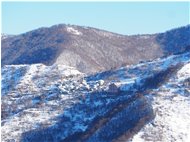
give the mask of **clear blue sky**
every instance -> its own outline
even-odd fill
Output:
[[[126,35],[137,34],[141,34],[163,32],[170,29],[186,25],[190,23],[189,17],[190,13],[190,7],[189,2],[2,2],[2,33],[13,34],[18,34],[22,33],[41,27],[48,27],[53,25],[62,23],[94,27],[122,34],[128,34]]]

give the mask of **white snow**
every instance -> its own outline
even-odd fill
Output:
[[[133,84],[134,85],[137,78],[132,78],[128,79],[124,79],[121,81],[120,90],[122,91],[126,91],[130,89],[132,86],[133,88]]]
[[[153,90],[153,95],[149,94],[146,98],[153,98],[152,106],[155,114],[155,117],[153,121],[145,126],[141,130],[138,134],[133,137],[132,142],[150,141],[152,142],[156,141],[161,142],[189,142],[190,138],[190,105],[190,93],[186,92],[186,96],[183,90],[186,89],[190,89],[188,88],[184,88],[183,86],[183,82],[178,81],[180,80],[184,80],[184,78],[188,78],[190,74],[190,69],[189,71],[190,63],[186,63],[177,73],[176,76],[171,77],[169,81],[168,82],[157,89]]]
[[[150,35],[143,35],[139,38],[147,39],[151,37]]]
[[[47,127],[55,123],[49,119],[55,118],[61,114],[62,114],[64,108],[68,106],[77,102],[77,100],[73,99],[75,95],[68,95],[56,93],[56,88],[66,92],[72,89],[73,84],[72,78],[75,77],[80,79],[84,75],[72,67],[62,65],[58,65],[46,66],[42,64],[33,64],[31,65],[8,65],[3,67],[2,71],[2,78],[4,87],[9,86],[13,81],[18,80],[18,82],[14,85],[9,87],[9,92],[5,91],[1,92],[5,95],[2,98],[2,103],[5,109],[10,109],[9,116],[3,120],[4,124],[2,127],[2,142],[9,141],[11,139],[19,141],[19,138],[21,138],[22,133],[29,131],[38,127]],[[62,83],[65,84],[63,90],[59,87]],[[14,110],[20,110],[22,111],[15,113]],[[52,106],[56,107],[54,108],[53,110]],[[11,91],[15,89],[15,91]],[[55,109],[57,107],[59,109]]]
[[[81,32],[77,30],[72,27],[67,27],[67,31],[75,35],[82,35],[82,33]]]
[[[75,125],[73,129],[78,130],[80,130],[85,131],[87,128],[88,127],[80,124],[76,125]]]
[[[177,77],[180,79],[184,79],[183,80],[187,78],[190,78],[190,63],[187,64],[180,69],[177,73]]]
[[[68,108],[80,101],[76,99],[81,94],[85,97],[85,93],[92,89],[96,91],[109,84],[106,79],[95,81],[87,81],[84,79],[84,75],[74,68],[68,66],[55,64],[51,66],[46,66],[42,64],[36,64],[32,65],[12,65],[3,67],[2,72],[2,81],[4,82],[3,87],[11,83],[12,80],[17,79],[18,83],[11,87],[17,89],[16,92],[11,90],[10,92],[3,91],[4,95],[3,94],[2,104],[15,109],[19,109],[23,110],[6,118],[3,122],[5,122],[1,129],[3,141],[9,141],[11,139],[19,140],[23,132],[29,131],[38,127],[47,127],[53,125],[56,121],[54,119],[64,112],[64,116],[70,117],[76,124],[67,132],[80,131],[84,131],[88,128],[81,121],[95,117],[95,113],[88,117],[84,117],[83,113],[77,112],[76,114],[72,114],[65,109]],[[182,85],[184,80],[190,77],[190,63],[187,63],[188,60],[187,55],[181,56],[175,55],[164,59],[158,60],[133,66],[134,65],[119,69],[115,74],[111,76],[115,83],[119,86],[121,90],[128,91],[135,83],[140,84],[142,79],[153,75],[157,71],[164,70],[170,66],[182,62],[186,64],[177,72],[175,76],[171,77],[169,81],[158,88],[152,90],[152,94],[148,94],[146,97],[151,99],[153,109],[156,115],[154,120],[143,128],[132,140],[134,142],[152,141],[165,142],[175,141],[184,142],[190,142],[190,100],[190,95],[182,95],[189,92],[189,87],[186,88]],[[89,102],[90,104],[97,107],[102,106],[111,102],[108,98],[105,103],[101,100],[91,102],[86,99],[85,102]],[[18,71],[26,69],[26,73],[20,74],[14,74],[11,69]],[[78,33],[75,29],[72,28],[68,30],[71,32]],[[61,91],[65,93],[57,93],[56,90]],[[131,73],[127,71],[131,68]],[[125,77],[126,74],[131,77]]]

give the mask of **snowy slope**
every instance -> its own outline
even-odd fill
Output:
[[[174,141],[179,142],[189,142],[190,140],[190,105],[190,61],[189,63],[185,64],[175,75],[170,78],[168,82],[160,86],[159,88],[152,90],[151,94],[147,94],[146,97],[151,101],[152,99],[152,104],[155,114],[155,118],[152,122],[147,125],[136,135],[134,137],[131,142],[148,141],[170,142]]]
[[[129,140],[134,142],[143,141],[186,141],[190,138],[188,134],[190,123],[188,119],[190,115],[189,106],[189,90],[190,92],[189,81],[190,53],[186,53],[179,55],[173,55],[166,58],[159,59],[135,65],[127,66],[121,68],[87,76],[73,68],[68,66],[58,65],[46,66],[42,64],[24,65],[9,65],[3,66],[2,71],[2,139],[3,142],[12,141],[54,141],[86,141],[90,142],[97,141],[101,142],[116,141],[120,140],[125,141]],[[118,92],[109,92],[109,86],[113,83],[118,84]]]
[[[2,123],[2,137],[3,141],[7,141],[11,139],[18,140],[18,137],[25,131],[41,127],[41,125],[50,125],[54,123],[53,119],[50,124],[48,124],[49,119],[53,118],[60,114],[62,110],[58,108],[61,103],[65,102],[65,107],[70,103],[75,103],[76,97],[73,101],[73,96],[70,95],[71,91],[74,87],[76,91],[78,86],[73,84],[80,84],[81,80],[80,80],[83,76],[83,74],[71,67],[60,65],[46,66],[42,64],[34,64],[32,65],[16,65],[18,66],[10,65],[4,66],[2,69]],[[63,86],[64,82],[68,86]],[[58,95],[61,91],[62,95]],[[67,102],[63,101],[67,100]]]

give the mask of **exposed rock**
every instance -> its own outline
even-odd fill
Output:
[[[120,84],[116,83],[112,83],[109,85],[108,92],[111,93],[115,93],[115,94],[119,93],[120,89],[119,91]]]

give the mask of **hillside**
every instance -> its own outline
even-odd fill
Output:
[[[145,141],[166,142],[190,142],[190,108],[190,25],[161,33],[150,35],[139,35],[127,36],[89,27],[59,24],[48,28],[41,28],[25,33],[18,35],[8,35],[2,34],[1,41],[2,41],[1,58],[2,65],[1,72],[1,134],[2,142],[8,142],[12,141],[21,142],[119,142],[141,142]]]
[[[55,64],[51,66],[47,66],[42,64],[22,65],[3,65],[2,70],[2,142],[13,141],[34,142],[38,141],[45,142],[74,142],[78,141],[85,142],[131,141],[135,142],[144,141],[160,141],[164,142],[173,141],[179,141],[188,142],[189,138],[190,124],[189,119],[190,115],[189,108],[190,90],[189,86],[190,70],[190,52],[177,55],[173,55],[163,58],[159,58],[152,61],[142,63],[134,65],[129,65],[99,73],[92,75],[87,75],[80,72],[74,68],[68,66]],[[111,87],[114,83],[118,88]]]
[[[141,35],[127,36],[114,33],[102,30],[89,27],[85,27],[72,25],[67,25],[61,24],[46,28],[41,28],[19,35],[9,37],[5,38],[2,38],[2,50],[1,57],[2,65],[21,64],[31,64],[42,63],[46,65],[50,65],[57,64],[66,65],[74,67],[80,71],[84,73],[91,73],[108,70],[112,68],[116,68],[125,65],[136,64],[142,61],[146,61],[169,55],[181,53],[190,49],[190,26],[187,26],[176,29],[171,30],[164,33],[151,35]]]

